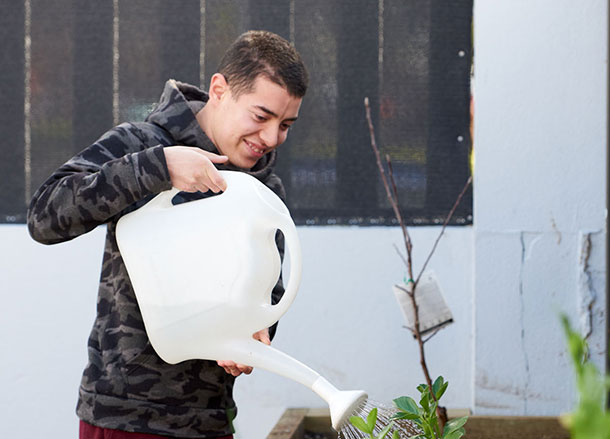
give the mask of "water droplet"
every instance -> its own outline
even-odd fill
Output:
[[[422,432],[411,422],[406,420],[392,421],[391,416],[396,413],[396,409],[375,401],[367,400],[350,416],[357,416],[366,419],[369,413],[375,408],[377,408],[377,422],[373,433],[377,435],[388,425],[393,422],[394,428],[399,434],[401,439],[407,439]],[[341,429],[337,439],[359,439],[368,438],[369,436],[352,425],[349,421]],[[391,433],[387,437],[391,437]]]

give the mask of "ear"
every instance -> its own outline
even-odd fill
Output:
[[[209,94],[211,100],[215,101],[219,101],[222,97],[228,90],[228,84],[224,76],[219,73],[215,73],[212,77],[210,81]]]

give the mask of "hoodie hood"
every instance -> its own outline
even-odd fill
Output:
[[[158,104],[148,116],[145,121],[158,125],[168,131],[178,144],[197,147],[213,153],[220,154],[217,148],[200,127],[195,116],[205,105],[209,98],[208,93],[193,85],[170,79],[166,83]],[[257,178],[266,184],[284,200],[285,196],[284,190],[278,177],[272,172],[276,162],[277,151],[275,150],[263,156],[250,170],[245,171],[230,164],[224,165],[216,165],[219,170],[236,170],[245,172]]]

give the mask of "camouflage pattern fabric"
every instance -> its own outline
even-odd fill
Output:
[[[199,127],[192,109],[202,108],[208,98],[206,93],[193,86],[170,80],[166,85],[158,105],[145,122],[121,124],[108,132],[97,141],[60,167],[35,193],[28,209],[28,228],[33,239],[45,244],[64,242],[87,232],[102,224],[108,224],[97,302],[97,315],[88,343],[88,363],[83,374],[76,412],[81,419],[91,424],[107,428],[185,438],[209,438],[228,435],[233,432],[232,421],[237,411],[232,395],[234,379],[213,361],[192,360],[173,365],[163,362],[150,345],[130,280],[118,249],[115,234],[117,221],[123,215],[141,206],[161,191],[172,188],[163,150],[164,146],[185,145],[218,152]],[[272,172],[276,157],[275,150],[261,159],[249,173],[263,182],[284,200],[285,194],[280,179]],[[272,302],[277,303],[284,291],[281,278],[272,293]],[[277,236],[278,247],[283,257],[283,239],[280,232]],[[181,193],[183,203],[198,195]],[[220,169],[238,169],[223,164]]]

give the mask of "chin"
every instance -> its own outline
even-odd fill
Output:
[[[249,170],[253,167],[254,167],[257,161],[229,161],[229,163],[238,168],[244,170]]]

